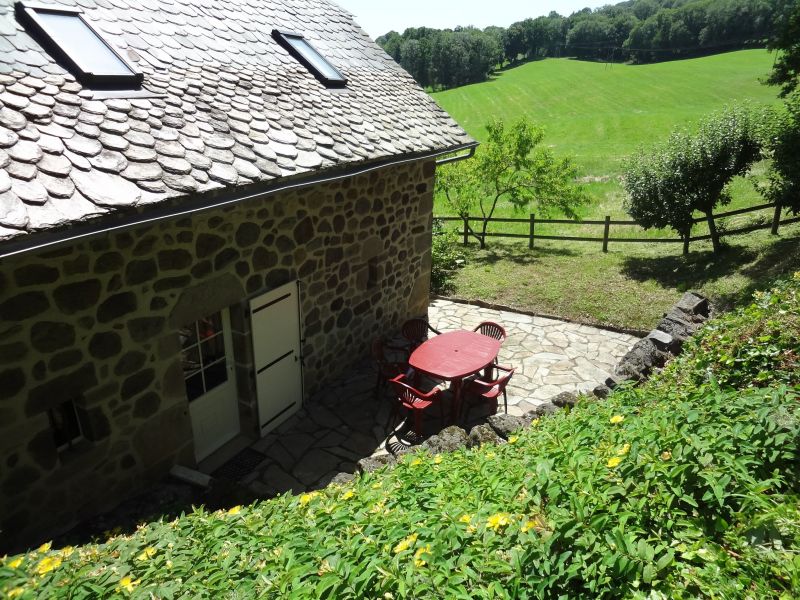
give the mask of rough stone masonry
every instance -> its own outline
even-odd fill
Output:
[[[258,436],[247,299],[295,279],[300,281],[305,390],[310,395],[364,354],[374,336],[396,329],[405,318],[427,312],[434,163],[429,161],[392,167],[136,229],[97,236],[55,250],[5,259],[0,275],[0,548],[91,516],[134,492],[145,481],[161,477],[175,462],[193,463],[192,434],[180,360],[178,329],[223,308],[230,308],[239,403],[243,434]],[[75,402],[86,441],[78,447],[58,452],[46,411],[66,399]]]

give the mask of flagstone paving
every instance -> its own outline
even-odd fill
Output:
[[[299,412],[275,431],[250,447],[264,456],[264,460],[239,482],[257,496],[268,497],[288,491],[295,493],[325,487],[338,473],[353,473],[359,459],[386,453],[386,424],[389,414],[389,397],[375,395],[376,374],[370,361],[365,360],[354,367],[349,374],[309,400]],[[508,387],[508,413],[519,416],[561,392],[590,391],[610,374],[614,366],[638,339],[633,336],[547,318],[499,310],[494,310],[438,299],[429,307],[429,322],[440,331],[473,329],[482,321],[492,321],[503,325],[508,335],[499,355],[499,363],[517,369]]]

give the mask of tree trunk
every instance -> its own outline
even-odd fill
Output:
[[[486,233],[488,228],[489,220],[488,218],[484,218],[482,222],[482,228],[481,233],[479,237],[480,249],[485,249],[486,245]]]
[[[686,256],[689,254],[689,247],[691,236],[691,228],[686,232],[679,234],[683,241],[683,255]]]
[[[716,225],[714,219],[712,211],[707,211],[706,216],[713,247],[713,251],[715,254],[720,253],[721,247],[719,236]]]

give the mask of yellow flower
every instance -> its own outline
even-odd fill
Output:
[[[9,563],[8,562],[8,567],[12,569],[17,569],[23,562],[23,557],[19,557]]]
[[[156,553],[156,549],[152,547],[147,547],[137,556],[137,560],[141,561],[145,561],[151,559]]]
[[[630,450],[631,446],[628,442],[622,446],[618,453],[619,456],[623,456],[627,454]]]
[[[239,513],[242,509],[242,505],[236,505],[228,510],[227,513],[229,515],[235,515]]]
[[[61,556],[65,558],[67,558],[72,555],[75,549],[71,546],[67,546],[63,548],[62,548],[60,552]]]
[[[486,457],[492,459],[490,458],[495,458],[496,456],[495,452],[494,452],[491,451],[486,453]]]
[[[536,418],[531,421],[531,426],[535,426],[539,424],[540,420],[539,418]]]
[[[667,461],[671,459],[672,457],[672,455],[670,451],[665,451],[660,454],[662,460]]]
[[[321,576],[334,570],[327,559],[324,559],[321,563],[318,572],[318,576]]]
[[[347,500],[355,496],[355,494],[352,490],[348,490],[342,495],[341,499],[343,500]]]
[[[45,553],[49,551],[51,547],[52,543],[48,542],[43,544],[38,548],[38,552],[41,553]]]
[[[10,599],[16,598],[24,593],[24,589],[20,587],[17,587],[10,590],[7,597]]]
[[[613,424],[618,424],[622,422],[623,422],[625,417],[621,415],[615,415],[610,418],[610,423]]]
[[[407,550],[416,542],[418,535],[415,533],[409,536],[398,543],[394,548],[394,553],[396,554]]]
[[[468,514],[464,514],[459,518],[459,522],[468,524],[472,521],[472,516]]]
[[[168,559],[165,564],[168,569],[172,569],[173,567],[173,563],[172,561]]]
[[[414,563],[416,567],[424,566],[428,562],[421,557],[424,555],[430,555],[431,551],[430,544],[421,547],[415,552],[414,559]]]
[[[607,467],[611,468],[615,468],[616,467],[621,463],[622,459],[621,457],[617,456],[610,458],[607,462]]]
[[[512,444],[518,441],[519,437],[515,435],[513,435],[508,438],[508,442],[511,444]]]
[[[129,593],[132,593],[135,587],[139,584],[141,580],[133,580],[130,576],[126,576],[121,579],[117,589],[125,590]]]
[[[439,464],[441,464],[442,460],[443,460],[441,456],[437,454],[434,458],[434,460],[433,462],[438,465]]]
[[[506,526],[510,523],[509,514],[507,513],[498,513],[491,516],[487,519],[487,527],[496,531],[502,527]]]
[[[62,561],[60,557],[56,556],[54,557],[46,557],[41,560],[37,566],[36,569],[37,574],[43,575],[57,568],[61,565]]]
[[[527,532],[535,527],[536,525],[535,521],[529,520],[527,520],[523,525],[520,530],[524,533]]]
[[[314,492],[306,493],[301,495],[299,501],[301,506],[305,506],[312,501],[315,497],[319,495],[319,492]]]
[[[411,461],[410,466],[416,466],[422,464],[422,460],[418,458],[416,458]]]
[[[372,489],[379,489],[382,487],[382,483],[380,482],[375,482],[377,483],[373,483],[371,486]]]

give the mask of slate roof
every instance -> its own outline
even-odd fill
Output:
[[[19,240],[33,232],[60,228],[120,212],[141,212],[148,207],[182,198],[189,203],[205,192],[355,165],[394,156],[445,150],[473,141],[355,23],[349,13],[325,0],[64,0],[57,4],[82,7],[85,17],[144,75],[144,87],[162,98],[98,99],[55,62],[15,19],[13,0],[0,0],[0,240]],[[349,79],[345,90],[327,89],[270,36],[273,28],[301,33]]]

